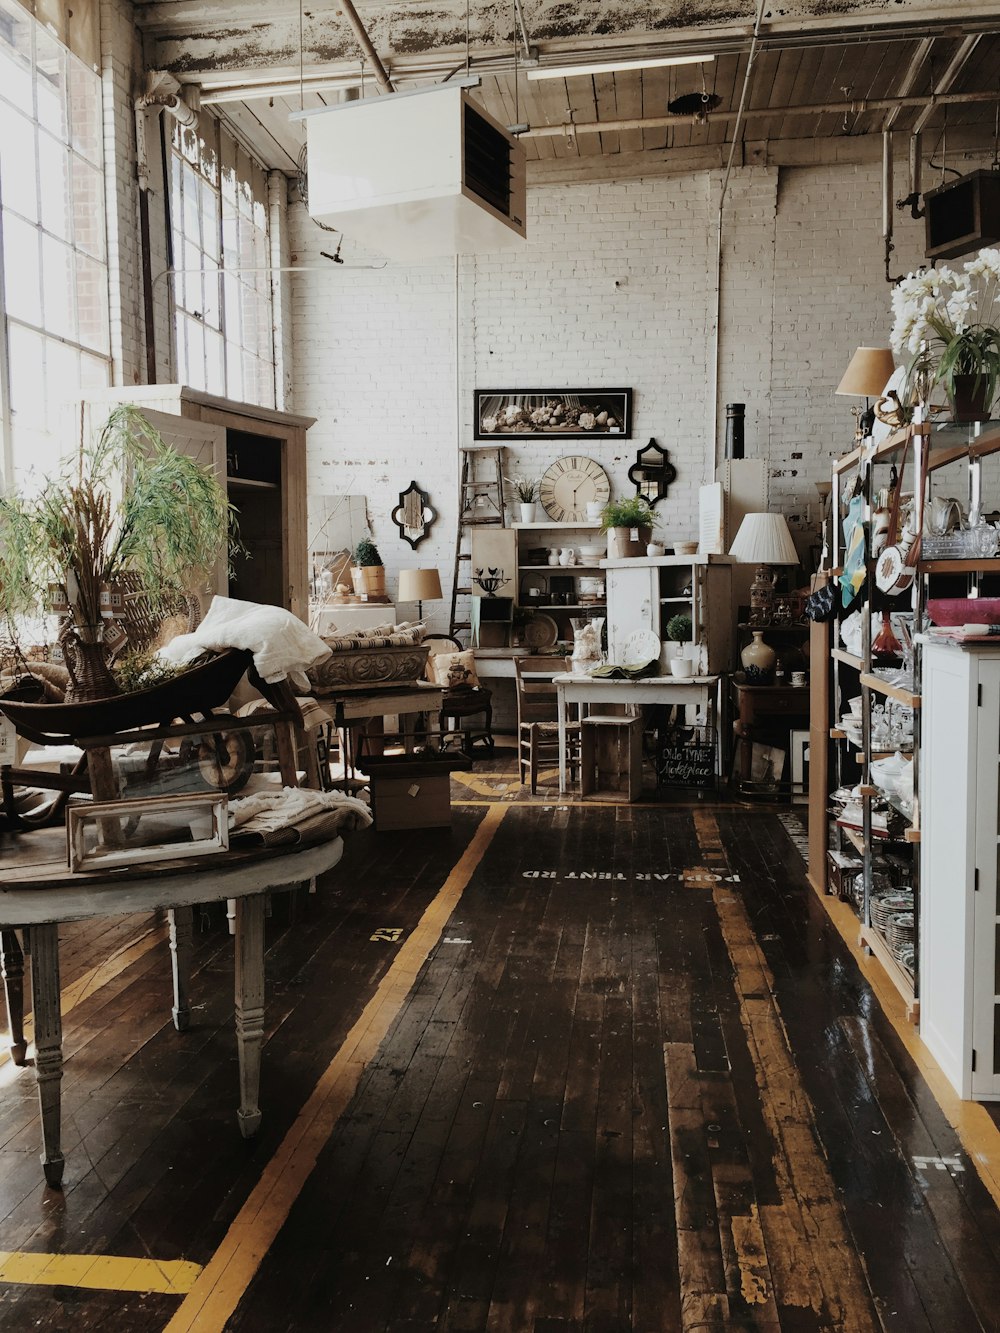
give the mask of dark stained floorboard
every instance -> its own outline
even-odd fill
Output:
[[[496,786],[515,798],[436,947],[429,955],[229,1327],[242,1333],[276,1330],[647,1333],[697,1327],[694,1310],[726,1312],[711,1327],[811,1332],[835,1326],[821,1306],[776,1302],[770,1283],[782,1264],[780,1229],[764,1227],[773,1254],[764,1253],[759,1218],[793,1206],[774,1173],[775,1154],[713,883],[678,878],[694,866],[739,875],[725,891],[743,906],[768,967],[818,1147],[870,1294],[859,1298],[845,1329],[1000,1330],[1000,1223],[994,1203],[805,881],[800,857],[772,810],[703,803],[567,806]],[[454,835],[365,834],[352,841],[343,865],[288,929],[277,914],[269,929],[265,1121],[255,1144],[236,1134],[231,943],[221,926],[196,937],[195,1024],[183,1037],[169,1027],[169,966],[160,945],[76,1008],[66,1023],[67,1188],[62,1198],[40,1187],[32,1075],[20,1073],[0,1097],[0,1247],[207,1260],[399,947],[368,938],[382,925],[411,929],[475,830],[485,806],[456,805]],[[0,1285],[0,1328],[162,1330],[177,1298]],[[64,983],[85,972],[95,952],[125,947],[149,922],[67,940]],[[694,814],[709,812],[721,831],[722,850],[701,841]],[[920,1171],[913,1156],[955,1156],[965,1170]]]

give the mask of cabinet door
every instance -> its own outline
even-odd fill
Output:
[[[1000,1099],[1000,988],[998,938],[1000,930],[1000,826],[998,768],[1000,761],[998,742],[1000,735],[1000,660],[979,660],[979,679],[981,695],[975,734],[977,755],[975,856],[978,873],[978,892],[974,893],[974,926],[972,940],[972,1046],[977,1058],[972,1078],[972,1097],[993,1100]]]
[[[661,637],[658,570],[650,567],[638,566],[633,569],[607,569],[608,630],[608,649],[611,662],[624,661],[624,647],[629,636],[638,629],[651,630]]]

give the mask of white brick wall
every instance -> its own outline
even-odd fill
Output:
[[[819,523],[815,481],[829,477],[829,461],[852,444],[851,402],[832,393],[857,345],[888,342],[890,289],[884,278],[879,165],[738,169],[731,177],[724,232],[718,391],[718,442],[709,438],[713,418],[716,220],[721,174],[538,188],[529,197],[529,244],[523,255],[465,257],[458,266],[458,402],[462,440],[471,440],[473,388],[602,384],[635,388],[633,440],[588,442],[585,449],[609,471],[616,490],[630,492],[626,474],[638,446],[652,435],[668,450],[680,474],[661,510],[666,541],[696,536],[698,486],[713,475],[727,400],[747,403],[747,454],[769,461],[771,502],[805,530]],[[350,489],[365,495],[389,571],[407,564],[437,563],[450,579],[457,483],[455,264],[443,261],[416,266],[389,264],[378,270],[338,268],[294,280],[294,406],[319,418],[310,435],[310,485],[330,493]],[[428,491],[442,516],[430,540],[412,554],[389,521],[389,512],[412,477]],[[917,266],[923,247],[923,223],[897,212],[893,274]],[[543,441],[508,446],[508,469],[538,475],[568,444]],[[329,239],[295,206],[290,218],[296,262],[316,264]],[[369,260],[357,246],[344,243],[347,264]]]

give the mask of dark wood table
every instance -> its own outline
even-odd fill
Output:
[[[734,716],[734,731],[738,745],[739,775],[738,779],[741,789],[751,785],[752,749],[754,741],[762,741],[767,737],[782,736],[787,740],[796,723],[808,726],[810,706],[810,686],[770,685],[744,684],[731,679],[730,685]]]
[[[260,1125],[259,1086],[264,1023],[264,923],[267,892],[306,881],[332,868],[341,858],[344,844],[339,836],[317,845],[230,851],[213,856],[98,872],[71,873],[66,866],[65,830],[50,829],[0,837],[0,958],[11,1026],[11,1055],[17,1063],[24,1063],[22,964],[15,928],[24,929],[31,959],[35,1060],[42,1125],[44,1174],[50,1185],[59,1186],[65,1165],[60,1145],[62,1053],[59,960],[59,925],[66,922],[167,909],[174,992],[173,1022],[179,1032],[190,1023],[189,985],[194,904],[235,899],[235,1011],[240,1080],[239,1127],[244,1137],[251,1137]]]

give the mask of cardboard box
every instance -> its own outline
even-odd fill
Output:
[[[422,756],[390,755],[366,758],[361,761],[369,776],[375,830],[380,831],[421,828],[451,827],[450,774],[455,769],[470,767],[465,757],[443,755],[432,758]]]

